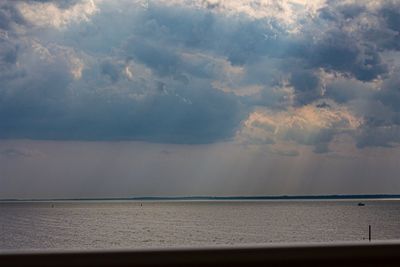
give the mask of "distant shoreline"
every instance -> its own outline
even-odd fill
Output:
[[[210,200],[208,201],[217,200],[335,200],[370,199],[400,199],[400,194],[364,194],[362,195],[290,195],[268,196],[177,196],[163,197],[159,196],[137,197],[113,198],[53,198],[31,199],[0,199],[0,202],[39,202],[62,201],[157,201],[180,200]]]

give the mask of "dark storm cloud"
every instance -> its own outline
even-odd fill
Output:
[[[2,73],[2,82],[0,88],[0,138],[21,138],[67,140],[142,140],[158,142],[185,143],[208,143],[231,138],[244,117],[240,109],[238,99],[211,88],[210,83],[188,86],[187,81],[177,74],[179,67],[174,61],[179,61],[178,56],[170,56],[159,47],[152,47],[146,44],[140,45],[136,41],[134,47],[124,54],[133,54],[138,61],[147,65],[161,77],[174,74],[182,82],[167,93],[165,83],[156,81],[156,93],[138,101],[124,94],[95,93],[94,88],[80,88],[79,96],[73,93],[69,87],[73,82],[68,60],[59,50],[47,51],[47,47],[32,48],[33,43],[14,38],[2,41],[0,52],[2,63],[9,74]],[[123,67],[120,63],[108,59],[99,64],[99,72],[113,83],[117,83],[121,78]],[[25,65],[21,66],[16,65],[18,45],[22,46],[21,50],[25,57],[19,61]],[[195,69],[195,66],[185,65],[181,68],[188,67],[190,74],[199,71],[198,76],[204,75],[201,68]],[[81,78],[85,81],[92,81],[93,72],[88,72]],[[56,4],[62,8],[67,8],[74,3],[67,2]],[[16,17],[8,16],[9,25],[16,21]],[[5,10],[15,7],[11,3]],[[132,88],[133,92],[138,88]]]
[[[400,127],[397,125],[391,125],[387,126],[372,127],[366,126],[362,129],[362,133],[360,135],[357,140],[357,147],[361,148],[377,146],[382,147],[393,147],[395,143],[400,143]]]
[[[376,51],[370,48],[366,44],[363,48],[358,47],[357,41],[352,39],[340,32],[335,31],[328,33],[329,37],[316,45],[311,47],[306,53],[309,55],[309,63],[314,67],[323,67],[323,68],[352,74],[356,79],[363,81],[369,81],[378,77],[378,75],[384,74],[387,70]]]
[[[391,77],[385,80],[380,91],[376,93],[375,97],[378,101],[382,102],[385,106],[389,106],[392,110],[393,111],[397,113],[400,112],[400,77],[396,71]]]
[[[184,4],[172,6],[161,2],[151,2],[147,8],[115,8],[125,3],[104,3],[90,19],[61,29],[43,26],[39,29],[34,27],[35,19],[27,21],[18,8],[18,2],[8,1],[0,5],[0,29],[4,32],[0,41],[0,137],[69,140],[139,140],[180,143],[209,143],[232,138],[250,111],[257,105],[272,110],[280,110],[312,104],[323,99],[331,99],[365,119],[365,125],[354,135],[361,147],[397,142],[395,129],[399,123],[399,83],[395,65],[384,58],[385,51],[399,51],[399,3],[395,1],[383,2],[373,9],[361,3],[349,3],[341,1],[330,1],[313,17],[298,21],[299,29],[294,35],[276,16],[255,18],[244,14],[231,15],[220,12],[221,5],[217,4],[198,9]],[[340,130],[325,129],[306,139],[299,130],[288,132],[287,140],[304,140],[298,143],[314,146],[316,152],[327,152],[329,144]],[[26,1],[25,4],[52,3],[62,11],[72,8],[82,1],[41,1]],[[235,86],[240,89],[255,86],[261,89],[258,93],[243,95],[235,93]],[[362,107],[381,104],[388,108],[385,112],[365,111]],[[382,90],[377,90],[372,84],[377,80],[381,81]],[[322,74],[334,76],[333,81],[326,82]],[[221,90],[215,88],[215,80],[226,87]],[[385,117],[385,127],[380,126],[381,117]]]
[[[173,95],[150,98],[143,102],[136,102],[120,97],[113,99],[93,99],[85,100],[80,104],[74,104],[73,108],[60,110],[56,107],[45,107],[40,111],[40,107],[33,107],[22,110],[14,110],[13,119],[0,118],[4,123],[0,128],[1,132],[0,136],[4,138],[25,138],[61,140],[142,140],[158,142],[183,143],[208,143],[231,137],[240,121],[243,117],[238,112],[238,104],[236,100],[210,89],[202,89],[192,93],[199,99],[206,98],[208,103],[197,101],[188,104]],[[59,104],[65,106],[64,102]]]
[[[28,0],[25,2],[38,3],[50,3],[54,4],[58,7],[62,9],[66,9],[71,7],[78,3],[83,2],[80,0]]]
[[[13,26],[13,24],[25,24],[26,22],[23,17],[15,6],[15,3],[5,1],[7,2],[4,2],[0,3],[0,29],[6,30],[10,30]]]
[[[154,70],[157,74],[161,76],[172,75],[177,72],[178,72],[181,65],[180,59],[177,53],[172,49],[160,46],[158,43],[152,44],[142,40],[135,40],[131,42],[131,47],[128,48],[127,53],[132,54],[136,60],[144,64]]]
[[[319,82],[319,78],[312,71],[308,70],[303,70],[295,70],[291,72],[290,82],[294,87],[296,91],[296,98],[297,102],[301,105],[309,103],[320,98],[321,94],[319,88],[320,87]]]
[[[187,49],[197,49],[201,51],[213,52],[217,55],[221,55],[227,58],[233,65],[241,65],[259,60],[259,56],[270,55],[276,56],[282,54],[282,41],[277,38],[278,34],[284,34],[286,29],[273,19],[267,20],[255,20],[242,16],[233,17],[220,14],[213,13],[207,10],[176,6],[166,6],[161,4],[159,5],[151,5],[142,19],[146,22],[139,24],[135,36],[147,40],[153,40],[148,49],[155,49],[151,45],[159,45],[160,42],[170,46],[176,47],[176,44]],[[170,60],[173,64],[176,61],[171,58]]]
[[[338,72],[343,74],[342,78],[328,84],[325,89],[324,97],[329,97],[340,103],[346,103],[364,118],[364,124],[355,135],[357,147],[380,146],[391,146],[399,142],[399,95],[400,81],[398,77],[399,69],[397,63],[384,62],[381,54],[388,51],[399,51],[400,37],[398,22],[400,18],[400,3],[396,1],[383,1],[375,10],[368,9],[362,2],[350,3],[339,1],[330,1],[327,6],[319,11],[319,24],[324,25],[328,24],[327,31],[315,42],[305,45],[300,45],[299,53],[307,56],[305,62],[311,71],[321,67],[330,72]],[[298,101],[313,101],[318,95],[313,93],[316,87],[303,87],[304,80],[292,78],[291,82],[295,88]],[[375,79],[382,79],[382,84],[379,90],[373,89],[370,83]],[[361,112],[358,107],[350,103],[359,101],[363,102],[364,107]],[[365,110],[369,107],[374,107],[382,105],[386,108],[373,109]],[[314,80],[303,76],[305,80],[311,82]],[[308,95],[303,93],[305,88]]]
[[[120,68],[117,68],[119,67],[115,65],[110,62],[106,61],[107,62],[103,62],[100,67],[101,67],[101,73],[104,75],[108,76],[111,81],[114,82],[118,81],[120,74]]]

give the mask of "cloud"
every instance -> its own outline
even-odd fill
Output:
[[[308,105],[287,111],[272,112],[264,109],[260,109],[251,113],[248,118],[244,123],[245,127],[239,134],[245,138],[252,140],[257,143],[263,143],[272,144],[284,142],[292,142],[304,145],[312,145],[315,147],[314,151],[318,153],[329,152],[328,145],[336,135],[356,131],[362,124],[362,120],[354,116],[344,107],[328,105],[324,102],[318,104]]]
[[[188,1],[182,0],[149,2],[137,1],[4,1],[0,6],[0,137],[67,140],[141,140],[155,142],[190,143],[209,143],[238,138],[245,142],[259,142],[273,146],[285,142],[312,146],[317,153],[328,152],[336,135],[350,133],[359,147],[375,146],[397,143],[396,130],[400,124],[398,84],[398,74],[400,66],[399,41],[399,3],[395,1],[368,1],[362,4],[356,1],[249,0],[243,1]]]
[[[357,147],[361,148],[377,146],[382,147],[394,147],[396,143],[400,143],[400,127],[397,125],[390,125],[386,126],[370,127],[367,126],[365,127],[358,138]]]
[[[24,24],[26,23],[25,19],[13,3],[7,2],[3,2],[1,3],[0,4],[0,29],[7,31],[14,27],[15,25]]]
[[[62,28],[71,23],[87,22],[93,14],[95,14],[97,10],[96,6],[92,0],[83,1],[33,1],[17,3],[18,10],[27,21],[36,26],[43,27],[49,27]]]
[[[230,1],[216,0],[188,1],[182,0],[174,0],[172,1],[162,1],[167,4],[172,5],[188,5],[193,7],[202,8],[224,15],[233,16],[244,15],[251,19],[273,19],[278,21],[293,30],[299,27],[298,21],[308,17],[314,16],[319,8],[324,5],[324,0],[307,1],[301,0],[272,0],[268,1],[250,0],[234,0]]]
[[[206,143],[232,138],[243,117],[238,100],[217,90],[213,89],[211,77],[216,77],[213,73],[229,67],[225,60],[194,53],[181,53],[171,48],[170,57],[168,51],[158,46],[153,47],[144,39],[129,37],[118,54],[108,54],[93,57],[83,51],[79,52],[79,47],[68,47],[53,43],[47,44],[30,39],[26,39],[25,51],[18,56],[20,63],[24,61],[23,77],[9,79],[3,88],[3,92],[7,91],[3,98],[2,127],[0,135],[3,138],[18,138],[80,140],[144,140],[158,142],[187,143]],[[189,85],[188,75],[205,80]],[[77,4],[63,9],[62,12],[69,14],[75,10]],[[213,60],[215,66],[204,66]],[[22,12],[25,17],[30,17],[31,13]],[[53,8],[58,8],[54,4],[45,2]],[[126,45],[133,41],[133,48]],[[20,69],[14,63],[13,68]],[[25,10],[25,5],[19,9]],[[23,91],[22,96],[17,91]]]
[[[2,155],[9,158],[19,158],[42,157],[43,155],[44,154],[36,150],[25,149],[17,148],[8,148],[0,151],[0,155]]]
[[[286,150],[278,149],[274,149],[268,152],[270,153],[282,156],[289,157],[296,157],[300,155],[299,151],[295,150]]]
[[[106,61],[101,64],[101,73],[104,75],[108,76],[112,82],[114,82],[118,81],[119,77],[121,71],[118,69],[119,68],[112,63]]]

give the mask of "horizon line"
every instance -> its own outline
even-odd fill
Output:
[[[332,199],[393,199],[400,198],[400,194],[330,194],[326,195],[262,195],[250,196],[246,195],[230,196],[209,196],[205,195],[183,196],[144,196],[122,197],[104,197],[82,198],[29,198],[25,199],[21,198],[10,198],[0,199],[0,202],[27,202],[63,201],[99,201],[128,200],[140,200],[144,201],[149,200],[293,200]]]

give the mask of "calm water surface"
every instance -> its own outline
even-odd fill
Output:
[[[185,202],[181,201],[171,202],[78,202],[0,203],[0,250],[21,249],[97,249],[181,246],[258,244],[276,242],[310,242],[361,241],[368,237],[368,225],[372,225],[372,238],[377,240],[400,239],[400,200],[380,200],[378,201],[363,201],[367,205],[363,207],[357,206],[358,201],[236,201],[218,202],[197,201]]]

